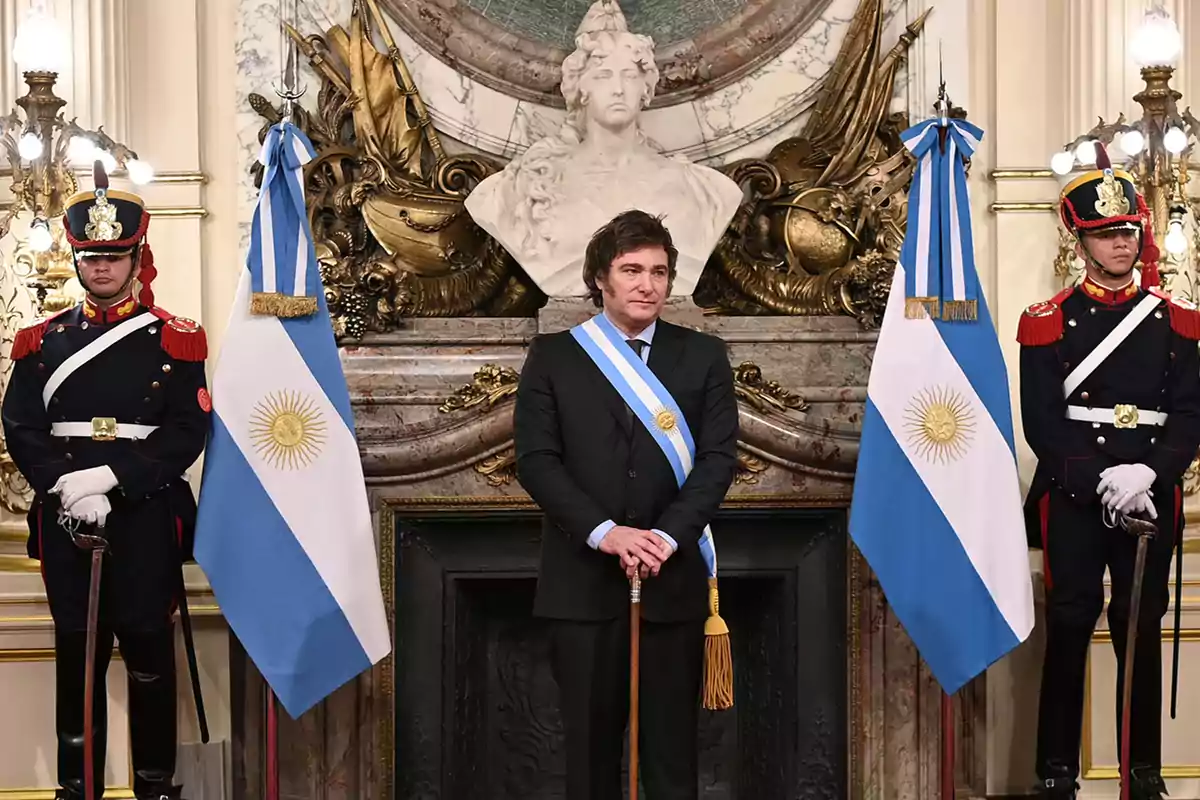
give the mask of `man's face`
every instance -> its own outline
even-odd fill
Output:
[[[1112,229],[1084,234],[1082,242],[1076,245],[1078,255],[1086,262],[1088,255],[1102,266],[1113,276],[1123,276],[1130,273],[1136,261],[1138,253],[1138,231],[1123,229]]]
[[[608,273],[597,277],[597,286],[603,291],[603,307],[616,324],[633,332],[642,330],[659,317],[669,292],[670,284],[668,254],[662,246],[655,245],[639,248],[623,254],[614,259]]]
[[[133,258],[131,253],[120,255],[98,255],[81,257],[78,262],[80,277],[85,289],[97,298],[108,299],[120,292],[128,283],[133,267]]]
[[[646,80],[641,66],[635,58],[632,50],[627,47],[617,47],[607,55],[594,57],[580,80],[580,89],[587,98],[587,113],[597,123],[612,130],[620,130],[633,123],[640,111],[647,91]]]

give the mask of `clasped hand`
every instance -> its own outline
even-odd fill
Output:
[[[1105,470],[1101,473],[1101,479],[1097,489],[1103,504],[1113,512],[1126,513],[1145,513],[1155,520],[1157,516],[1152,499],[1151,488],[1157,476],[1154,470],[1143,464],[1121,464]]]
[[[50,490],[50,494],[58,494],[64,510],[70,512],[75,505],[83,499],[92,496],[102,496],[117,486],[118,482],[111,468],[106,465],[72,472],[62,476]]]
[[[632,578],[636,572],[643,578],[658,575],[663,563],[672,555],[672,549],[669,543],[652,531],[617,525],[610,530],[599,543],[599,551],[619,557],[628,578]]]

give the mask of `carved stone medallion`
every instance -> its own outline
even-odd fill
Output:
[[[428,51],[453,68],[506,95],[553,107],[565,107],[559,89],[562,62],[574,47],[573,33],[590,0],[428,0],[416,4],[407,0],[379,0],[403,30]],[[831,0],[624,0],[621,7],[630,19],[630,27],[652,37],[658,45],[654,56],[663,79],[651,106],[670,106],[732,83],[780,53],[818,18]]]

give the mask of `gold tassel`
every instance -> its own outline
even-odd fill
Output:
[[[709,616],[705,624],[705,643],[703,693],[702,706],[708,710],[724,710],[733,707],[733,668],[728,626],[719,614],[717,578],[709,577]]]
[[[317,310],[317,297],[284,295],[277,293],[257,293],[252,293],[251,304],[251,313],[258,315],[268,315],[286,318],[292,318],[313,315]]]
[[[905,317],[909,319],[922,319],[928,317],[936,318],[939,313],[939,298],[935,297],[914,297],[905,299]]]
[[[943,306],[942,319],[948,321],[975,321],[977,318],[977,300],[962,301],[952,300],[945,302]]]

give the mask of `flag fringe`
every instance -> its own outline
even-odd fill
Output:
[[[944,302],[942,310],[942,319],[948,321],[975,321],[978,317],[978,305],[977,300],[952,300]]]
[[[909,319],[923,319],[928,317],[937,318],[940,304],[939,298],[935,297],[912,297],[905,300],[905,317]]]
[[[251,313],[258,315],[268,315],[287,318],[292,318],[312,315],[317,312],[317,297],[284,295],[277,293],[270,293],[254,292],[251,298]]]
[[[733,707],[733,670],[731,648],[728,625],[719,615],[717,578],[709,577],[709,616],[705,624],[705,648],[703,670],[704,674],[702,706],[707,710],[724,710]]]

